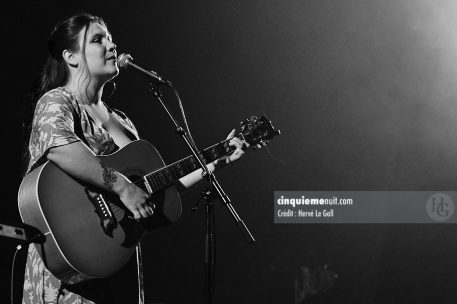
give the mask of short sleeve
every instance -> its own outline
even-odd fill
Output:
[[[75,108],[69,97],[65,95],[60,91],[55,90],[47,93],[38,101],[35,109],[34,118],[31,131],[29,145],[30,159],[28,171],[41,164],[46,160],[45,157],[50,148],[64,145],[81,140],[75,133],[75,117],[76,113]]]

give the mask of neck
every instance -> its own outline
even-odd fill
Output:
[[[65,87],[75,94],[82,103],[90,105],[93,104],[97,104],[101,101],[101,97],[103,92],[104,83],[91,79],[89,83],[86,82],[90,80],[84,81],[77,81],[72,77]]]

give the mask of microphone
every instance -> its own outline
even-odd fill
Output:
[[[141,73],[148,78],[152,80],[160,85],[161,84],[171,87],[173,87],[172,86],[171,82],[158,75],[157,73],[151,70],[147,70],[134,62],[132,56],[128,54],[123,53],[118,56],[118,66],[121,68],[130,68],[135,70]]]

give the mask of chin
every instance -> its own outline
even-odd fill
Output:
[[[119,73],[119,71],[116,67],[116,70],[111,72],[112,73],[107,73],[107,81],[111,80],[116,77]]]
[[[119,69],[117,67],[116,69],[113,73],[112,78],[116,77],[119,73]]]

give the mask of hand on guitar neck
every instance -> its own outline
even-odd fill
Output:
[[[267,145],[268,141],[274,137],[280,135],[280,130],[275,130],[270,121],[264,116],[259,117],[253,116],[241,122],[241,132],[237,135],[235,129],[232,130],[227,137],[226,140],[214,146],[208,148],[203,151],[203,157],[207,162],[211,161],[207,166],[210,171],[214,171],[224,167],[228,164],[232,163],[240,159],[249,148],[257,149]],[[202,179],[202,169],[198,169],[179,180],[181,185],[185,188],[190,188]],[[214,155],[218,155],[216,160]]]
[[[237,160],[241,158],[249,145],[246,141],[235,136],[236,129],[233,129],[229,134],[226,139],[226,141],[229,141],[229,146],[236,148],[230,155],[226,155],[215,160],[207,165],[208,170],[212,172],[226,166],[228,164]],[[185,176],[179,180],[180,184],[186,189],[190,188],[197,183],[203,179],[202,174],[202,169],[198,169],[193,172]]]
[[[235,151],[231,154],[227,156],[222,157],[219,159],[213,162],[215,167],[218,168],[223,167],[227,164],[231,163],[239,159],[240,159],[250,146],[248,142],[239,138],[235,137],[235,133],[236,131],[234,128],[229,134],[226,140],[229,140],[229,145],[236,147]]]

